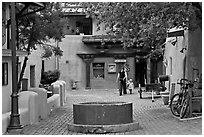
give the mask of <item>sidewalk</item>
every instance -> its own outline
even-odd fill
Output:
[[[169,108],[165,104],[164,106],[161,98],[155,98],[155,102],[152,102],[151,98],[151,94],[147,93],[143,93],[143,97],[146,99],[140,99],[136,89],[133,94],[127,94],[120,97],[117,90],[91,90],[79,91],[69,91],[67,97],[67,101],[65,106],[55,109],[47,119],[41,121],[37,124],[25,126],[22,133],[25,135],[84,135],[80,133],[71,132],[67,130],[67,123],[73,122],[72,113],[72,107],[74,103],[90,102],[95,101],[118,101],[133,102],[133,120],[138,121],[141,128],[138,130],[129,132],[119,133],[110,133],[113,135],[155,135],[202,135],[202,118],[195,119],[189,120],[180,120],[172,115]]]

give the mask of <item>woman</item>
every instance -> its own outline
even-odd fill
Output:
[[[121,97],[122,93],[124,94],[127,94],[126,90],[126,86],[127,74],[124,68],[123,67],[119,73],[118,72],[116,83],[119,79],[119,94]],[[123,93],[122,91],[123,89]]]

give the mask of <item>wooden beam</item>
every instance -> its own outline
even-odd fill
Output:
[[[180,30],[178,31],[168,32],[167,35],[167,37],[171,37],[184,36],[184,30]]]

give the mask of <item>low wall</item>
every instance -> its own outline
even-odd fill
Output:
[[[62,98],[59,93],[57,93],[48,98],[47,97],[47,92],[45,89],[39,88],[31,88],[30,91],[24,91],[19,93],[18,102],[20,118],[20,124],[23,125],[35,124],[35,123],[39,122],[40,119],[45,119],[51,112],[52,111],[58,107],[60,107],[60,99]],[[10,120],[10,116],[11,112],[7,112],[2,114],[2,133],[3,135],[6,131],[7,133],[7,127],[9,126]]]
[[[47,106],[48,104],[47,108],[48,116],[51,112],[52,111],[56,108],[60,106],[60,95],[59,94],[55,94],[53,95],[47,99]]]

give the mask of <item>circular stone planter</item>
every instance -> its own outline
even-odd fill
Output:
[[[73,124],[69,123],[68,126],[68,130],[76,132],[88,133],[92,133],[92,134],[96,133],[100,133],[121,132],[125,132],[132,131],[138,129],[139,129],[139,123],[133,121],[132,108],[132,103],[122,102],[85,102],[87,103],[82,103],[74,104],[73,107]]]
[[[91,125],[105,125],[124,124],[133,122],[132,109],[132,103],[120,102],[85,102],[87,103],[83,103],[75,104],[73,106],[73,114],[74,124]]]

